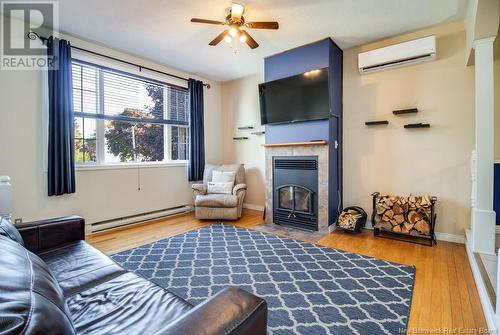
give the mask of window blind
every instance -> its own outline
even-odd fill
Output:
[[[186,88],[159,82],[119,71],[82,62],[74,61],[72,70],[73,78],[74,117],[92,118],[137,123],[141,122],[185,126],[189,125],[188,92]],[[99,100],[99,88],[103,91]]]

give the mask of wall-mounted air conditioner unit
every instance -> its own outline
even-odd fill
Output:
[[[427,61],[431,61],[436,59],[436,39],[434,35],[417,39],[385,47],[358,54],[359,73],[363,74],[415,64]]]

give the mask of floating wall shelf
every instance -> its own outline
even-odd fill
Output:
[[[377,121],[369,121],[365,122],[365,125],[369,126],[378,125],[385,125],[389,124],[389,121],[385,120],[381,120]]]
[[[404,125],[404,128],[408,129],[419,128],[430,128],[430,124],[426,123],[414,123],[412,124],[408,124]]]
[[[252,135],[264,135],[265,133],[265,131],[258,131],[254,132],[251,132]]]
[[[254,129],[254,126],[242,126],[237,128],[239,130],[247,130]]]
[[[405,114],[418,113],[418,109],[417,108],[414,108],[410,109],[394,110],[393,113],[395,115],[401,115]]]
[[[247,140],[250,138],[246,137],[233,137],[233,140]]]

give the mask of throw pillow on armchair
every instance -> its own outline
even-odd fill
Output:
[[[232,192],[234,183],[232,182],[208,182],[207,185],[207,193],[210,194],[231,194]]]
[[[233,190],[234,183],[236,175],[236,172],[230,171],[224,171],[214,170],[212,173],[212,181],[207,183],[207,194],[231,194]]]

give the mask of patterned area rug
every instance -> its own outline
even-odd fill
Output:
[[[170,290],[194,304],[199,304],[228,285],[237,286],[266,299],[269,308],[268,333],[273,335],[284,334],[405,334],[409,315],[415,272],[415,268],[338,250],[278,237],[273,235],[222,224],[215,224],[113,255],[113,259],[126,268]]]

